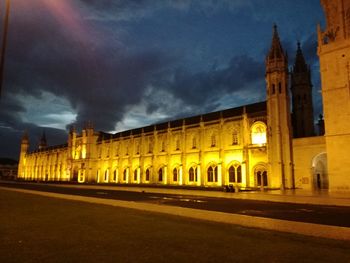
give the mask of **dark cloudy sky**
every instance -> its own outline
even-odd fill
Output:
[[[3,92],[0,102],[0,156],[17,158],[23,131],[28,129],[31,144],[36,147],[41,133],[45,129],[49,144],[65,143],[66,139],[66,126],[75,122],[79,128],[85,121],[92,121],[96,129],[111,132],[134,128],[170,119],[232,107],[265,100],[264,61],[266,53],[270,46],[273,22],[277,23],[282,42],[289,55],[290,65],[293,64],[297,40],[301,42],[305,56],[313,71],[315,115],[321,112],[319,69],[316,51],[317,45],[316,27],[319,22],[323,23],[323,14],[319,0],[122,0],[11,0],[11,15]],[[5,0],[0,0],[1,22],[4,16],[3,9]]]

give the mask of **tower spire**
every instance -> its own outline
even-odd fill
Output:
[[[39,145],[39,149],[43,149],[43,148],[47,147],[47,143],[45,131],[44,130],[40,140]]]
[[[271,47],[268,55],[268,59],[272,60],[275,59],[280,59],[284,58],[284,53],[280,40],[278,32],[277,26],[275,23],[273,26],[273,35]]]
[[[270,72],[283,69],[287,70],[288,66],[287,65],[288,57],[287,59],[287,54],[284,53],[282,45],[279,36],[277,26],[275,23],[273,26],[273,35],[270,49],[266,58],[266,72]]]
[[[303,72],[307,72],[308,70],[307,64],[306,64],[304,56],[302,51],[300,42],[298,40],[297,45],[297,49],[295,61],[293,69],[294,72],[299,72],[297,73]]]
[[[303,55],[300,42],[298,42],[295,60],[293,68],[291,72],[291,88],[292,98],[293,112],[292,116],[293,128],[293,135],[295,138],[306,137],[314,136],[313,104],[312,99],[312,86],[310,69],[306,63]]]

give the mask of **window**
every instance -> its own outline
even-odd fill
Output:
[[[232,145],[238,145],[238,134],[236,130],[234,130],[232,134]]]
[[[165,143],[163,140],[161,143],[161,152],[164,152],[165,150]]]
[[[108,170],[106,170],[105,173],[104,181],[107,182],[108,182]]]
[[[282,93],[282,90],[281,83],[278,84],[279,93]]]
[[[175,146],[176,150],[178,150],[180,149],[180,140],[178,139],[176,139],[176,148]]]
[[[140,146],[139,142],[136,142],[135,151],[135,152],[137,156],[140,152]]]
[[[216,145],[216,137],[214,133],[211,137],[211,147],[215,147]]]
[[[230,166],[229,171],[229,182],[231,183],[235,183],[236,172],[234,167],[232,166]]]
[[[116,144],[115,149],[115,156],[118,156],[119,154],[119,149],[118,144]]]
[[[158,172],[158,181],[161,182],[163,181],[163,168],[160,168]]]
[[[125,155],[129,155],[129,147],[130,146],[126,145],[125,150]]]
[[[262,122],[255,122],[252,127],[252,131],[251,136],[252,144],[266,144],[267,139],[266,138],[266,125]]]
[[[137,170],[139,169],[135,169],[134,172],[134,181],[137,181],[138,179],[138,171]]]
[[[211,166],[210,166],[207,171],[207,178],[208,182],[217,182],[218,180],[218,168],[216,165],[214,168]]]
[[[275,94],[275,85],[273,83],[272,88],[272,94]]]
[[[117,170],[118,169],[114,170],[113,177],[113,179],[116,183],[117,179]]]
[[[257,186],[268,186],[268,182],[267,171],[263,169],[259,169],[255,171],[256,177]]]
[[[173,171],[173,181],[176,182],[178,181],[178,172],[177,168],[174,168]]]
[[[152,153],[152,149],[153,149],[151,140],[148,145],[148,153]]]
[[[236,179],[237,183],[241,183],[242,181],[242,170],[240,165],[236,167],[237,173],[237,181]]]
[[[189,170],[189,182],[193,182],[197,181],[197,171],[198,173],[197,167],[195,168],[191,167]]]
[[[126,181],[127,177],[127,169],[125,169],[123,173],[123,181]]]
[[[192,149],[196,149],[197,145],[196,137],[193,137],[192,142]]]
[[[146,169],[146,172],[145,181],[149,181],[150,179],[150,170],[148,169]]]

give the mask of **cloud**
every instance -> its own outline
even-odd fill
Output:
[[[166,9],[172,9],[177,11],[186,12],[192,9],[195,9],[203,14],[209,16],[216,13],[220,10],[229,10],[232,12],[238,12],[239,9],[251,6],[251,1],[245,0],[237,0],[233,1],[229,0],[223,0],[219,1],[215,0],[80,0],[82,6],[90,10],[94,10],[85,18],[95,20],[127,21],[134,20],[138,20],[150,16],[156,12]],[[110,12],[106,12],[106,10],[110,10]]]

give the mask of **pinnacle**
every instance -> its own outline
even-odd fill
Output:
[[[272,60],[275,59],[280,59],[284,58],[284,54],[282,46],[280,42],[279,36],[276,23],[273,26],[273,35],[271,47],[269,52],[268,59]]]

